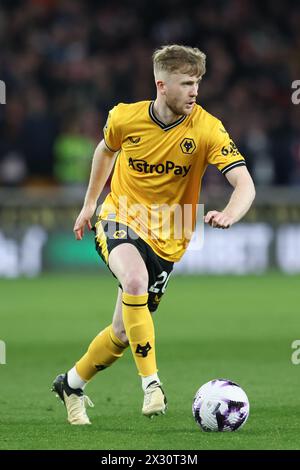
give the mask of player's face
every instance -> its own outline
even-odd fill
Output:
[[[198,77],[180,73],[172,73],[174,74],[169,74],[165,81],[164,94],[165,98],[165,102],[168,107],[174,114],[179,115],[189,115],[192,111],[195,104],[198,93],[198,89],[201,78]]]

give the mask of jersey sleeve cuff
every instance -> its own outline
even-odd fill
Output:
[[[107,143],[105,138],[103,138],[106,146],[110,151],[114,152],[118,152],[120,149],[115,150],[110,147]]]
[[[240,166],[246,166],[246,164],[244,160],[238,160],[240,161],[233,162],[224,167],[221,171],[222,174],[224,175],[229,171],[234,168]]]

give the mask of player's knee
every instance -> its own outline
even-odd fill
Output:
[[[148,289],[148,277],[147,273],[128,273],[125,277],[122,283],[122,285],[123,291],[129,294],[134,295],[140,295],[146,293]]]
[[[115,335],[116,335],[118,339],[127,345],[129,344],[128,338],[125,331],[124,327],[122,327],[119,325],[114,325],[113,323],[113,330]]]

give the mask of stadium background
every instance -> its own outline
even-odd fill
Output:
[[[6,84],[6,104],[0,104],[0,265],[1,312],[0,339],[6,343],[6,365],[0,365],[0,371],[10,398],[1,398],[1,419],[4,415],[0,448],[299,448],[296,424],[293,419],[297,405],[293,391],[297,384],[297,367],[291,362],[292,344],[298,334],[300,251],[300,106],[292,103],[292,82],[300,79],[300,9],[298,1],[218,0],[214,1],[148,0],[73,1],[44,0],[18,1],[2,0],[0,7],[0,79]],[[81,243],[75,241],[72,232],[73,224],[83,201],[93,150],[101,137],[108,110],[116,103],[149,99],[155,96],[151,60],[152,51],[162,44],[177,42],[197,46],[207,54],[207,72],[200,87],[198,102],[221,119],[245,157],[257,188],[255,204],[243,221],[228,231],[205,230],[203,250],[189,250],[178,267],[156,319],[162,372],[174,404],[168,422],[151,424],[144,438],[139,437],[146,424],[138,422],[139,386],[129,354],[115,371],[109,371],[90,386],[91,395],[96,395],[95,424],[101,436],[75,433],[65,428],[63,411],[56,408],[46,389],[55,374],[71,366],[96,332],[109,321],[116,286],[94,251],[92,236],[89,232]],[[191,399],[198,386],[211,378],[224,375],[241,382],[250,396],[254,416],[238,437],[202,437],[190,420]],[[205,176],[201,200],[206,210],[222,208],[230,193],[226,180],[212,167]],[[120,380],[120,391],[115,402],[111,391],[118,376]],[[270,435],[263,430],[267,418],[278,431]],[[20,388],[24,391],[21,404],[15,405]],[[105,408],[101,397],[102,384],[105,391]],[[179,370],[184,383],[176,384]]]

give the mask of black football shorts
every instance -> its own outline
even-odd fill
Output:
[[[146,242],[142,239],[129,227],[124,224],[115,221],[105,220],[100,220],[93,229],[96,234],[95,238],[96,250],[108,267],[108,257],[113,248],[123,243],[129,243],[133,245],[137,248],[145,263],[148,273],[149,278],[148,291],[148,308],[152,313],[156,310],[167,286],[168,281],[173,268],[174,263],[166,260],[158,256]],[[119,284],[121,288],[123,287]]]

